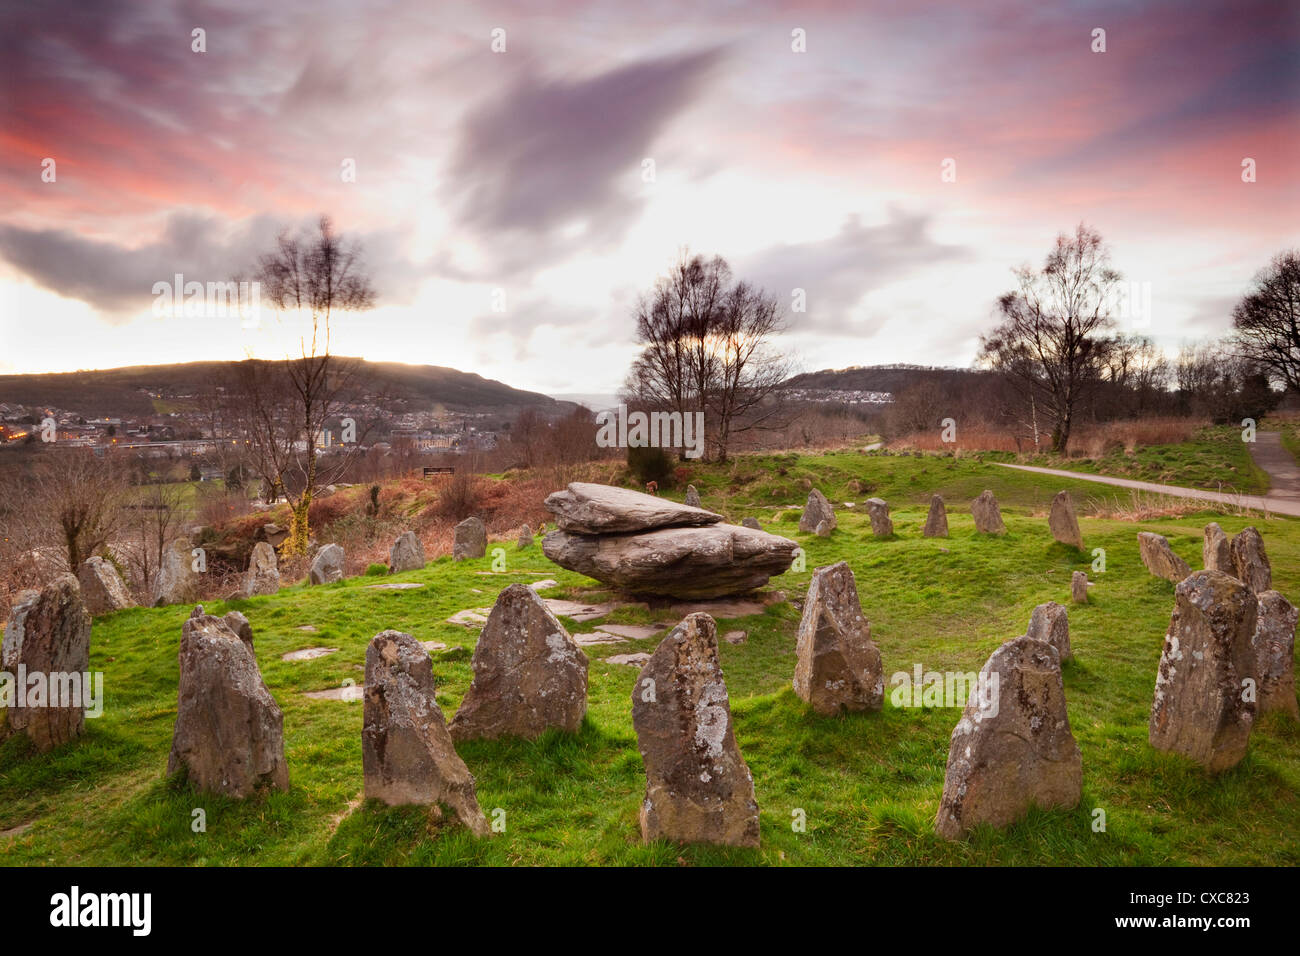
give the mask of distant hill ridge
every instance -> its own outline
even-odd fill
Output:
[[[154,402],[148,392],[176,395],[204,387],[224,368],[236,362],[196,362],[179,364],[151,365],[59,373],[0,375],[0,403],[46,406],[79,410],[85,415],[140,416],[154,414]],[[567,404],[540,393],[516,389],[496,380],[446,367],[359,360],[372,390],[388,394],[392,399],[426,405],[442,405],[453,411],[493,409],[534,406],[544,410],[562,410]],[[340,356],[340,361],[358,361]]]
[[[858,366],[841,369],[829,369],[800,374],[788,380],[787,384],[792,388],[858,391],[871,391],[897,393],[923,382],[932,381],[942,386],[965,382],[992,374],[985,370],[951,367],[937,367],[903,364]]]

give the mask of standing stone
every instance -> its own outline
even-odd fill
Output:
[[[991,490],[984,490],[979,497],[972,502],[972,513],[977,531],[983,533],[1000,535],[1006,533],[1006,528],[1003,522],[998,504]]]
[[[742,526],[748,528],[755,530],[762,530],[761,525],[757,519],[752,517],[747,517],[742,520]]]
[[[1294,675],[1294,649],[1297,621],[1297,609],[1277,591],[1269,590],[1258,595],[1257,622],[1252,641],[1256,660],[1257,686],[1257,713],[1262,714],[1277,710],[1300,719],[1300,707],[1297,703]]]
[[[708,843],[754,847],[759,846],[759,814],[752,777],[735,739],[727,690],[719,662],[715,621],[705,613],[688,615],[659,645],[639,675],[632,693],[632,716],[648,781],[639,818],[644,841],[662,838],[681,843]]]
[[[883,538],[893,536],[894,530],[887,502],[874,496],[866,501],[873,533],[876,537]]]
[[[479,636],[472,658],[474,679],[448,729],[453,739],[496,738],[505,735],[536,738],[551,726],[570,733],[579,731],[585,714],[588,672],[588,659],[533,588],[520,584],[512,584],[501,592]]]
[[[474,835],[485,836],[490,830],[478,802],[474,778],[456,751],[435,698],[435,686],[430,655],[413,636],[389,629],[373,637],[366,651],[362,752],[365,797],[393,805],[446,806]]]
[[[1203,568],[1207,570],[1218,570],[1236,577],[1236,570],[1230,541],[1218,522],[1211,522],[1205,526],[1203,548]]]
[[[797,659],[793,682],[795,692],[819,714],[833,715],[846,711],[880,710],[883,700],[884,682],[881,654],[870,638],[870,626],[861,609],[854,576],[845,561],[815,570],[807,593],[797,637],[796,650]]]
[[[424,569],[425,563],[425,554],[422,545],[414,531],[408,530],[399,536],[394,542],[390,551],[390,573],[399,573],[407,571]]]
[[[179,664],[178,710],[167,771],[169,776],[182,770],[198,790],[242,799],[264,789],[287,790],[289,781],[284,751],[282,712],[262,680],[250,641],[244,641],[227,620],[203,613],[198,607],[184,625],[178,656]]]
[[[332,543],[324,546],[317,551],[312,561],[310,569],[310,583],[314,585],[333,583],[343,579],[345,556],[343,548],[337,544]]]
[[[486,528],[482,520],[472,515],[455,526],[454,533],[453,559],[457,561],[481,558],[485,555],[487,540]]]
[[[826,522],[829,530],[834,530],[837,524],[833,509],[824,495],[818,489],[813,489],[809,493],[805,508],[801,516],[798,527],[801,532],[815,532],[822,522]]]
[[[698,508],[702,507],[699,493],[693,484],[688,484],[683,502],[685,506]]]
[[[228,628],[238,636],[252,652],[254,638],[251,624],[245,615],[236,611],[229,611],[222,619]],[[190,617],[202,616],[202,607],[195,608],[198,614],[192,613]]]
[[[111,562],[99,557],[91,557],[84,562],[78,572],[78,579],[84,605],[92,615],[97,616],[133,606],[134,602],[115,566]]]
[[[1262,537],[1255,527],[1246,527],[1231,540],[1231,551],[1236,577],[1247,585],[1253,593],[1258,594],[1271,589],[1271,565],[1266,555]]]
[[[169,543],[162,554],[155,584],[153,606],[158,607],[173,604],[192,602],[198,595],[199,587],[198,575],[193,568],[194,557],[192,553],[193,549],[189,539],[178,538]]]
[[[268,542],[262,541],[255,544],[251,555],[249,568],[245,575],[243,591],[245,597],[274,594],[279,590],[280,582],[277,558],[273,547]]]
[[[1156,749],[1181,753],[1214,773],[1234,766],[1244,757],[1257,709],[1256,699],[1245,700],[1243,680],[1256,677],[1256,655],[1252,643],[1257,621],[1257,601],[1245,584],[1221,571],[1205,570],[1193,573],[1177,585],[1175,607],[1162,649],[1149,723],[1149,741]]]
[[[827,538],[831,536],[835,526],[829,521],[823,520],[816,525],[815,533],[818,537]]]
[[[1088,580],[1087,573],[1082,571],[1075,571],[1072,573],[1071,590],[1072,600],[1076,603],[1088,603]]]
[[[1151,574],[1165,579],[1176,584],[1184,580],[1191,572],[1189,565],[1173,551],[1165,537],[1151,532],[1138,532],[1138,537],[1141,559]]]
[[[8,677],[6,699],[22,694],[24,706],[1,709],[6,727],[0,730],[0,740],[11,732],[24,733],[40,753],[70,742],[85,731],[85,692],[94,689],[84,684],[89,674],[89,649],[92,617],[83,604],[77,578],[65,572],[38,591],[22,591],[12,609],[0,649],[0,660]],[[44,686],[32,685],[32,678],[41,674]],[[27,686],[19,684],[20,670]]]
[[[534,542],[533,532],[528,524],[524,524],[520,529],[517,541],[517,548],[524,549],[531,547]]]
[[[923,537],[949,537],[945,503],[940,495],[932,495],[925,527],[923,531]]]
[[[1059,657],[1055,647],[1026,635],[1004,643],[991,656],[979,674],[976,687],[983,690],[968,698],[962,717],[952,733],[942,796],[934,827],[940,836],[956,840],[980,822],[1003,827],[1023,817],[1031,806],[1073,808],[1081,798],[1082,756],[1070,729]]]
[[[1051,644],[1057,651],[1062,663],[1073,658],[1069,634],[1068,613],[1066,607],[1056,602],[1049,602],[1036,606],[1032,612],[1026,636]]]
[[[1083,549],[1083,542],[1071,496],[1067,490],[1061,490],[1053,499],[1049,516],[1049,527],[1056,541],[1079,549]]]

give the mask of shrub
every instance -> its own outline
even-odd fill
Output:
[[[388,574],[389,570],[388,566],[382,563],[370,563],[364,572],[366,576],[384,576]]]
[[[645,446],[627,448],[627,467],[642,485],[655,481],[661,486],[668,486],[670,477],[673,473],[673,466],[668,456],[662,448]]]
[[[437,503],[437,515],[458,522],[473,515],[480,508],[480,499],[472,477],[468,472],[457,472],[442,482]]]

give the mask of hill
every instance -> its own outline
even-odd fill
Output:
[[[942,387],[971,383],[989,377],[991,373],[983,370],[895,364],[874,366],[856,366],[843,369],[828,369],[800,374],[789,379],[787,384],[794,388],[842,391],[872,391],[896,394],[912,386],[925,382],[935,382]]]

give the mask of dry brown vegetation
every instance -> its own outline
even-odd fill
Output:
[[[1126,420],[1078,426],[1071,441],[1070,457],[1098,458],[1119,449],[1130,455],[1140,446],[1174,444],[1187,441],[1209,422],[1205,419],[1193,417],[1162,417],[1134,420]],[[951,451],[998,451],[1029,454],[1049,451],[1049,443],[1044,435],[1038,448],[1017,440],[1011,430],[988,424],[978,424],[973,426],[957,426],[956,443],[944,443],[939,429],[910,433],[890,441],[887,446],[892,450]]]

